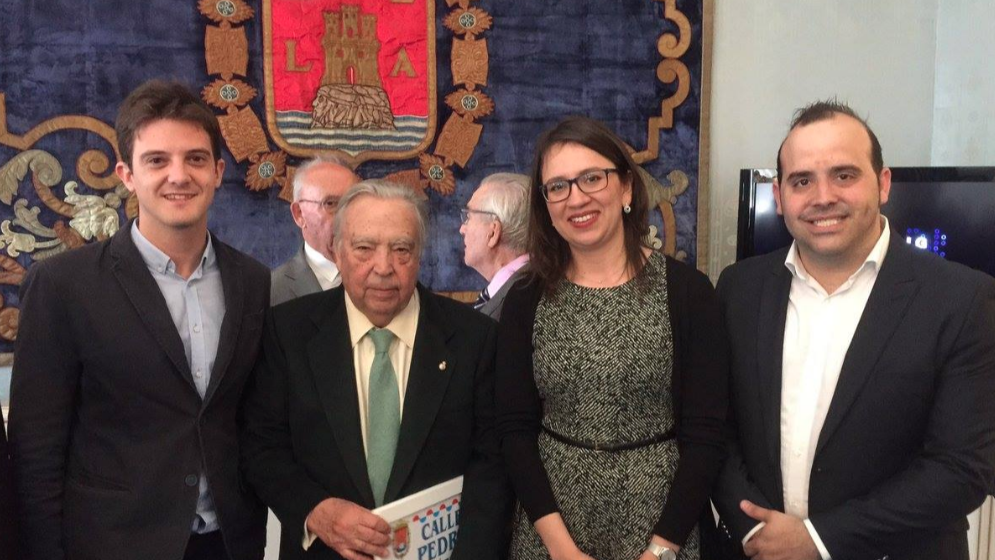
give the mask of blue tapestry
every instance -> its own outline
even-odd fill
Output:
[[[563,116],[580,113],[603,121],[634,149],[637,161],[658,182],[651,186],[652,220],[669,253],[696,264],[702,114],[704,0],[437,0],[324,0],[338,19],[298,26],[302,30],[344,25],[341,18],[363,17],[356,30],[375,25],[379,48],[395,57],[380,68],[382,90],[434,115],[397,119],[398,129],[411,130],[409,144],[396,143],[404,158],[385,160],[368,151],[357,157],[359,174],[366,178],[390,175],[425,192],[430,207],[430,241],[422,260],[420,281],[436,291],[476,291],[486,282],[462,263],[459,213],[484,175],[501,171],[528,172],[536,137]],[[339,48],[304,31],[293,40],[280,37],[290,0],[49,1],[5,3],[0,26],[0,353],[10,352],[17,325],[18,285],[32,262],[109,235],[133,214],[135,205],[112,172],[115,161],[113,124],[118,104],[133,88],[152,77],[176,79],[211,98],[226,131],[226,173],[210,214],[210,227],[216,236],[274,268],[300,248],[301,239],[285,200],[291,170],[304,159],[293,153],[293,119],[311,110],[282,105],[291,89],[269,85],[266,77],[328,63],[307,54],[307,48]],[[419,3],[435,24],[426,32],[390,11]],[[399,76],[419,79],[433,91],[398,94],[390,80]],[[284,118],[286,138],[277,142],[270,112]],[[357,66],[336,70],[357,83],[369,77]],[[406,37],[391,38],[390,24],[398,28]],[[419,147],[418,131],[431,132]],[[324,137],[325,147],[344,140]],[[349,137],[357,146],[368,140]]]

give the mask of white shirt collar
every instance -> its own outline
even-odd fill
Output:
[[[316,275],[323,290],[336,286],[340,283],[339,277],[340,275],[337,265],[305,242],[304,245],[305,258],[309,266]]]
[[[887,217],[881,215],[882,223],[882,232],[878,240],[862,264],[837,291],[851,284],[856,276],[866,269],[872,269],[876,275],[885,259],[890,241],[890,229]],[[808,284],[813,282],[798,255],[797,242],[793,242],[789,250],[784,263],[794,277]]]
[[[389,330],[403,343],[410,349],[413,349],[420,309],[420,302],[417,288],[413,293],[407,305],[384,328]],[[344,292],[351,344],[353,349],[370,329],[376,326],[359,310],[351,299],[348,292]]]

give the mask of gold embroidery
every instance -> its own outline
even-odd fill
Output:
[[[668,33],[661,34],[657,42],[657,51],[665,58],[658,66],[656,74],[661,82],[670,84],[677,80],[677,92],[661,102],[660,116],[650,118],[647,123],[647,148],[632,154],[633,160],[639,164],[654,160],[659,156],[659,146],[660,130],[673,128],[673,111],[685,101],[690,87],[690,73],[686,65],[678,60],[689,48],[692,36],[692,28],[689,20],[676,6],[676,0],[655,0],[664,3],[664,17],[677,25],[679,36]]]
[[[248,43],[244,28],[230,28],[226,21],[221,27],[213,26],[207,26],[205,34],[205,47],[207,70],[209,74],[219,74],[226,79],[231,79],[234,74],[246,77],[248,62]]]

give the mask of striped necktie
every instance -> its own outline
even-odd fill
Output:
[[[484,306],[490,299],[490,295],[486,286],[480,293],[477,300],[473,305],[474,310],[478,310]]]

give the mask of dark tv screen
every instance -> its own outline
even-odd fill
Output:
[[[934,252],[942,257],[978,269],[995,276],[995,167],[893,167],[889,200],[881,210],[888,217],[892,230],[902,236],[906,242],[921,250]],[[770,169],[743,169],[741,173],[737,260],[767,253],[789,245],[792,240],[781,216],[777,215],[771,185],[777,171]]]

